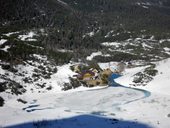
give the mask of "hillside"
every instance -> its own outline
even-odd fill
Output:
[[[23,0],[17,1],[7,0],[1,0],[0,7],[2,11],[0,13],[1,16],[0,35],[1,42],[0,47],[0,52],[1,68],[10,72],[15,76],[19,70],[17,68],[19,64],[26,68],[27,64],[31,65],[29,61],[34,61],[38,63],[46,63],[34,57],[36,56],[44,56],[48,60],[51,65],[55,66],[69,63],[70,61],[75,62],[82,62],[87,63],[87,61],[102,62],[107,62],[114,61],[118,62],[123,61],[125,62],[136,61],[142,62],[146,65],[151,62],[168,58],[170,55],[170,37],[169,32],[170,28],[169,24],[170,18],[170,3],[166,0],[159,1],[155,0],[150,1],[146,0],[114,0],[116,1],[108,0],[91,0],[93,1],[83,0],[76,1],[66,0],[62,1],[58,0],[47,0],[38,1],[40,0],[30,1]],[[43,66],[39,68],[36,64],[35,67],[40,72],[37,78],[41,73],[41,76],[45,74],[52,75],[51,69],[45,71]],[[16,81],[1,73],[1,79],[15,83]],[[100,54],[93,55],[96,52],[100,52]],[[91,60],[86,59],[92,55]]]
[[[88,119],[93,119],[92,126],[97,127],[96,122],[101,120],[101,126],[117,127],[124,128],[124,126],[131,127],[147,127],[166,128],[169,124],[169,89],[169,78],[170,38],[170,4],[169,0],[28,0],[0,0],[0,103],[0,114],[0,127],[7,127],[11,128],[24,127],[42,127],[47,126],[60,127],[65,126],[69,128],[70,123],[77,127],[90,127],[90,122],[88,125]],[[97,86],[92,85],[85,81],[83,75],[87,72],[94,77],[89,78],[91,82],[95,81]],[[116,73],[120,78],[109,80],[110,76],[102,72],[109,70],[109,74]],[[106,86],[101,87],[96,79],[100,80]],[[159,116],[152,116],[156,112]],[[123,67],[118,66],[123,63]],[[137,106],[141,106],[140,110]],[[12,116],[8,115],[12,112]],[[62,124],[66,121],[65,125]],[[152,110],[147,108],[153,108]]]
[[[118,128],[124,128],[128,127],[135,128],[137,127],[142,128],[167,128],[169,125],[169,118],[170,114],[169,111],[170,107],[169,106],[170,102],[169,93],[170,88],[167,83],[169,82],[168,78],[170,73],[169,66],[169,59],[156,63],[156,68],[160,71],[157,76],[154,77],[155,80],[147,86],[142,89],[135,88],[133,87],[129,88],[118,86],[117,87],[113,86],[101,88],[97,87],[90,89],[82,87],[65,92],[59,90],[58,86],[55,86],[57,82],[62,82],[60,78],[64,78],[64,81],[67,81],[65,73],[68,74],[73,74],[68,70],[69,65],[66,65],[59,68],[59,74],[55,74],[54,77],[50,80],[53,84],[51,85],[54,87],[53,91],[49,91],[42,93],[37,93],[34,89],[33,92],[29,92],[24,94],[17,97],[12,97],[8,94],[9,95],[3,95],[9,100],[6,100],[6,104],[0,110],[3,114],[0,115],[1,119],[0,120],[0,125],[8,128],[18,128],[22,127],[31,128],[41,127],[52,128],[66,127],[70,128],[74,126],[74,127],[79,128],[80,126],[90,128],[88,127],[103,128],[113,127]],[[137,68],[127,69],[123,77],[118,78],[116,81],[122,84],[128,85],[135,72],[139,72],[147,67],[139,67]],[[100,63],[100,66],[104,68],[107,67],[107,63],[103,64]],[[58,78],[60,80],[54,79],[54,78]]]
[[[133,87],[135,87],[136,84],[136,89],[137,88],[141,88],[154,92],[158,93],[163,94],[169,95],[170,92],[169,87],[169,73],[170,75],[169,63],[170,59],[168,59],[158,62],[155,63],[156,65],[155,69],[158,71],[156,76],[153,77],[153,80],[150,80],[152,81],[148,83],[147,84],[145,80],[142,85],[144,86],[140,86],[140,84],[137,84],[134,82],[135,76],[136,78],[136,73],[141,72],[143,72],[144,71],[146,67],[141,68],[140,66],[140,68],[128,69],[124,72],[124,76],[120,78],[117,79],[116,82],[122,85]]]

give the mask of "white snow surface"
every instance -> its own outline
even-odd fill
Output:
[[[140,87],[144,89],[144,90],[136,90],[132,88],[116,87],[112,86],[103,88],[95,87],[97,88],[89,88],[81,87],[77,89],[63,92],[64,91],[59,91],[60,83],[68,81],[68,76],[75,74],[68,67],[72,64],[68,64],[58,67],[58,72],[51,77],[50,82],[53,87],[53,90],[45,93],[31,92],[27,92],[23,95],[16,96],[11,98],[11,96],[7,94],[2,93],[1,96],[4,95],[8,98],[5,103],[4,107],[0,108],[0,126],[4,127],[9,125],[9,128],[18,128],[22,127],[27,128],[32,128],[36,127],[34,122],[39,121],[46,120],[44,124],[39,124],[40,126],[48,128],[74,128],[92,128],[108,128],[112,127],[117,128],[124,128],[128,127],[133,128],[169,128],[170,124],[170,116],[169,118],[170,110],[170,78],[170,58],[156,63],[159,74],[155,76],[154,80],[144,87]],[[126,69],[123,76],[115,80],[117,82],[125,86],[130,86],[131,80],[134,74],[145,69],[147,67],[138,67],[136,68]],[[25,100],[29,103],[23,104],[17,101],[18,97]],[[98,64],[103,68],[107,68],[108,64],[101,63],[103,64]],[[151,91],[151,95],[146,95],[146,90]]]
[[[143,87],[139,87],[137,88],[142,88],[147,90],[153,92],[161,93],[165,95],[170,95],[170,59],[167,59],[156,63],[156,68],[158,71],[158,73],[150,83],[148,83],[148,85]],[[122,85],[124,85],[129,87],[133,84],[132,80],[133,82],[133,75],[139,72],[144,70],[145,67],[136,67],[138,68],[126,69],[126,70],[123,76],[117,79],[116,78],[116,82]]]
[[[95,34],[95,32],[93,31],[88,33],[87,32],[84,36],[83,34],[83,38],[85,38],[87,36],[93,37]]]
[[[105,46],[112,46],[119,47],[120,45],[120,43],[116,42],[103,42],[102,45]]]
[[[32,38],[36,35],[36,33],[32,31],[24,35],[19,35],[19,37],[17,37],[23,41],[36,41],[38,40]]]
[[[96,56],[102,55],[102,52],[100,51],[96,52],[95,52],[91,54],[91,55],[86,57],[86,60],[91,60]]]
[[[0,50],[2,50],[6,52],[7,52],[10,47],[11,46],[5,46],[4,48],[0,48]],[[8,41],[5,39],[1,39],[0,41],[0,45],[2,45],[6,42]]]
[[[166,47],[163,49],[167,52],[170,52],[170,48]]]
[[[85,59],[90,61],[93,60],[94,57],[99,56],[108,57],[112,55],[108,54],[104,54],[100,51],[96,52],[94,52],[89,56],[85,57],[87,58]]]
[[[11,35],[19,33],[18,31],[16,32],[10,32],[2,35],[4,35],[10,37]]]
[[[8,52],[8,48],[9,50],[10,46],[5,46],[5,47],[0,49],[1,50],[6,51],[4,52]]]
[[[4,39],[1,39],[0,41],[0,45],[2,45],[8,40]]]

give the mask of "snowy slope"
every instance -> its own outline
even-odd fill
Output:
[[[158,71],[158,73],[151,82],[149,82],[146,86],[142,87],[141,86],[137,88],[142,88],[148,90],[152,92],[155,92],[169,95],[170,93],[170,59],[165,59],[167,60],[163,60],[159,62],[156,62],[156,68]],[[145,67],[137,67],[139,68],[126,69],[125,73],[124,74],[121,78],[116,79],[116,82],[122,85],[129,86],[130,86],[134,83],[132,82],[133,80],[134,74],[136,74],[136,73],[141,71],[144,70]]]
[[[74,90],[67,91],[65,92],[59,91],[60,86],[57,82],[61,83],[68,80],[68,76],[73,74],[69,68],[70,64],[58,67],[58,73],[54,74],[51,79],[50,79],[54,89],[51,91],[44,93],[26,93],[17,97],[10,98],[10,95],[7,96],[8,100],[6,100],[5,106],[0,109],[0,113],[4,113],[0,115],[0,126],[7,126],[10,128],[15,128],[26,127],[33,128],[38,126],[49,128],[47,127],[51,127],[60,128],[58,127],[70,128],[74,127],[77,128],[81,127],[88,128],[92,127],[95,128],[106,128],[111,127],[120,128],[124,128],[128,127],[133,128],[150,128],[148,127],[157,128],[168,128],[170,125],[169,119],[170,117],[170,98],[167,94],[170,89],[168,85],[169,71],[169,63],[170,59],[156,63],[159,74],[155,76],[154,80],[144,87],[140,87],[148,90],[152,93],[144,90],[122,87],[110,87],[101,89],[99,88],[88,89],[83,87],[78,88]],[[143,70],[146,67],[139,67],[137,68],[127,69],[122,77],[118,78],[116,81],[124,85],[128,86],[131,81],[131,77],[136,73]],[[18,97],[27,101],[26,105],[17,101]],[[106,64],[99,64],[102,66],[109,66]],[[156,92],[156,88],[159,88],[159,93]],[[166,85],[159,87],[161,83]]]
[[[3,66],[8,64],[0,60],[0,70],[1,76],[0,82],[4,82],[6,78],[13,80],[23,86],[26,92],[21,95],[12,95],[10,88],[5,91],[0,93],[0,95],[5,101],[4,107],[0,107],[0,127],[18,128],[23,127],[33,128],[37,127],[74,128],[82,127],[87,128],[106,128],[111,127],[120,128],[124,128],[128,127],[133,128],[147,128],[151,127],[156,128],[168,128],[170,125],[169,121],[170,115],[170,100],[169,96],[170,92],[169,84],[170,68],[170,59],[169,59],[155,63],[158,73],[151,82],[149,82],[147,86],[142,87],[140,86],[134,88],[141,88],[144,90],[138,89],[128,88],[133,82],[134,74],[144,71],[147,66],[139,66],[141,63],[135,68],[128,68],[123,72],[123,76],[114,81],[124,86],[112,87],[99,87],[91,88],[81,87],[67,91],[62,91],[63,85],[65,83],[69,83],[69,78],[76,74],[72,70],[71,72],[70,66],[76,63],[71,64],[69,63],[61,66],[57,66],[50,62],[45,55],[34,54],[32,55],[33,60],[24,61],[24,64],[20,64],[13,67],[19,72],[12,72],[3,68]],[[111,62],[107,63],[99,63],[99,66],[103,69],[110,68],[114,71],[119,63],[117,62]],[[35,35],[32,31],[24,35],[21,35],[17,38],[22,40],[33,41]],[[85,59],[91,60],[97,55],[106,56],[107,54],[103,55],[101,51],[90,55]],[[1,40],[1,44],[5,43],[6,40]],[[145,43],[144,47],[148,47]]]
[[[167,60],[164,60],[160,62],[157,63],[157,67],[156,68],[159,72],[159,74],[153,78],[155,79],[149,83],[147,87],[147,90],[149,90],[157,92],[166,94],[170,95],[170,59],[165,59]]]
[[[4,107],[0,109],[1,114],[0,117],[0,122],[1,126],[12,126],[8,128],[14,128],[14,123],[16,128],[21,126],[25,127],[27,122],[29,125],[29,127],[35,127],[34,125],[30,126],[31,124],[35,124],[36,121],[46,120],[45,127],[51,127],[52,124],[54,128],[55,127],[64,127],[69,128],[76,127],[76,128],[81,126],[87,128],[91,127],[100,128],[114,127],[117,128],[125,128],[129,126],[131,128],[139,127],[144,128],[152,127],[155,128],[166,128],[170,125],[168,116],[170,108],[169,106],[170,102],[170,98],[166,95],[162,95],[152,94],[150,97],[142,98],[144,96],[143,92],[125,88],[119,87],[111,87],[99,90],[87,91],[74,92],[43,94],[45,95],[37,96],[25,95],[24,98],[30,98],[30,101],[26,104],[19,103],[14,100],[9,100]],[[96,119],[100,120],[100,126],[96,123]],[[54,119],[54,122],[50,121]]]

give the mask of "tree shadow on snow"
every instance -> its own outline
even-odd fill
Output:
[[[55,120],[44,120],[35,122],[31,122],[10,126],[4,127],[7,128],[151,128],[151,127],[145,124],[137,122],[130,121],[120,120],[113,118],[108,118],[99,116],[89,115],[79,115],[81,116],[77,116],[63,119]]]

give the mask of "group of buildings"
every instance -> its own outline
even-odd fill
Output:
[[[117,69],[113,71],[113,70],[110,69],[112,68],[103,69],[105,70],[100,69],[90,68],[91,69],[81,70],[81,67],[80,69],[81,65],[74,65],[74,69],[73,67],[74,72],[78,73],[72,77],[74,78],[77,79],[80,81],[86,82],[86,83],[89,87],[94,86],[104,86],[108,85],[108,80],[109,76],[111,76],[113,74],[120,74],[124,69],[124,68],[123,64],[120,64]]]

